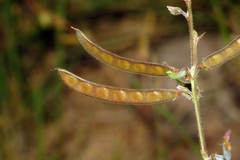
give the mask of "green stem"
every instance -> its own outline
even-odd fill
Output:
[[[195,47],[193,47],[194,45],[194,31],[195,33],[194,28],[193,17],[191,4],[191,0],[185,0],[186,5],[187,7],[188,15],[187,19],[189,30],[190,47],[191,55],[191,66],[197,66],[197,53]]]
[[[197,85],[197,79],[195,78],[191,80],[192,92],[192,100],[194,104],[195,113],[196,117],[198,132],[199,141],[201,150],[201,153],[203,158],[207,158],[208,157],[207,152],[205,145],[205,141],[204,132],[202,125],[201,115],[199,105],[199,99]]]
[[[185,0],[185,1],[187,8],[188,14],[187,18],[189,29],[190,42],[191,58],[191,78],[192,96],[192,100],[194,104],[196,118],[197,124],[199,141],[201,150],[202,158],[205,159],[208,157],[207,152],[205,145],[205,140],[204,133],[202,125],[201,115],[199,105],[199,96],[197,86],[197,76],[196,74],[198,73],[197,62],[197,45],[199,38],[196,31],[194,30],[193,19],[192,9],[191,4],[191,0]]]

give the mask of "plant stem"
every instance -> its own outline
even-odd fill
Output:
[[[188,15],[187,19],[189,30],[190,47],[191,57],[191,65],[193,66],[197,66],[197,53],[195,47],[193,47],[194,45],[194,31],[195,33],[194,28],[193,17],[191,4],[191,0],[185,0],[186,5],[187,7]]]
[[[202,125],[201,115],[199,105],[199,99],[197,85],[197,80],[198,79],[194,78],[191,80],[192,94],[192,100],[194,104],[195,113],[196,117],[198,132],[199,141],[201,150],[201,153],[203,158],[207,158],[208,157],[206,148],[205,147],[205,142],[204,131]]]
[[[197,124],[199,141],[201,150],[202,158],[205,159],[208,157],[206,148],[205,147],[205,140],[204,133],[202,125],[201,115],[199,105],[199,97],[197,85],[197,76],[198,70],[197,65],[197,44],[199,39],[197,33],[194,29],[193,21],[193,17],[191,4],[191,0],[185,0],[185,1],[187,8],[188,14],[187,18],[189,29],[190,46],[191,54],[191,78],[192,96],[192,100],[194,104],[196,118]]]

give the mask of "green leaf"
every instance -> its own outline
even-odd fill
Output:
[[[168,71],[166,72],[168,76],[172,79],[179,79],[185,76],[186,76],[187,72],[184,68],[184,71],[183,69],[181,70],[177,73],[171,72],[173,71]]]

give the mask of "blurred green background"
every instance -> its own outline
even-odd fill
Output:
[[[124,87],[140,88],[155,87],[154,83],[149,85],[149,80],[136,76],[130,77],[101,64],[86,53],[77,41],[71,26],[81,29],[91,39],[102,47],[122,55],[135,59],[155,61],[151,52],[157,52],[159,45],[174,39],[188,35],[187,24],[184,18],[180,16],[176,17],[169,14],[166,5],[178,6],[185,10],[185,3],[181,0],[118,0],[60,0],[56,1],[38,0],[1,0],[0,5],[1,19],[0,31],[2,39],[0,47],[0,160],[91,160],[95,159],[102,160],[130,160],[183,159],[200,159],[193,109],[189,114],[174,114],[174,104],[168,108],[168,104],[159,106],[126,106],[112,105],[90,99],[78,94],[64,86],[55,73],[49,70],[58,67],[64,68],[89,80],[99,83]],[[199,33],[206,32],[211,35],[217,36],[221,44],[226,44],[236,35],[240,33],[240,2],[236,0],[194,0],[193,7],[195,27]],[[232,103],[235,114],[239,115],[239,101],[240,75],[237,70],[240,59],[236,59],[218,73],[225,73],[221,77],[227,91],[231,90]],[[221,111],[217,120],[225,127],[211,128],[211,132],[207,132],[207,147],[212,148],[211,153],[216,152],[215,147],[221,154],[220,146],[221,138],[226,130],[232,127],[236,129],[235,133],[239,134],[239,118],[228,118]],[[208,117],[213,117],[213,112],[203,110],[203,120],[206,117],[208,123]],[[234,158],[240,158],[237,152],[240,146],[233,147]],[[215,90],[209,91],[207,95],[213,95],[222,86],[216,86]],[[212,79],[203,87],[208,87],[217,80]],[[215,104],[213,96],[206,99]],[[193,126],[193,132],[188,131],[187,126]],[[176,55],[180,62],[182,56]],[[240,140],[236,135],[234,142]],[[182,48],[176,48],[177,52]],[[217,137],[214,141],[211,137]],[[160,62],[166,61],[162,58]],[[219,97],[224,99],[225,95]],[[215,122],[212,126],[217,126]]]

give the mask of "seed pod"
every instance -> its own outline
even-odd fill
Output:
[[[117,69],[133,73],[146,75],[157,76],[167,76],[167,71],[178,72],[178,69],[175,68],[167,65],[162,65],[162,64],[146,62],[134,60],[122,57],[115,54],[104,49],[90,41],[83,33],[83,32],[76,28],[71,27],[76,31],[77,38],[86,51],[98,60],[108,65]]]
[[[200,69],[206,68],[207,69],[213,69],[225,63],[235,57],[239,55],[240,53],[240,37],[238,37],[225,47],[222,49],[218,51],[213,53],[205,58],[201,63],[199,66]]]
[[[63,69],[57,68],[53,70],[57,71],[60,78],[67,86],[79,92],[80,93],[93,98],[98,99],[109,102],[122,104],[139,105],[152,105],[152,104],[164,102],[174,100],[179,96],[181,95],[180,91],[172,89],[134,89],[120,88],[109,86],[97,84],[83,79]]]

